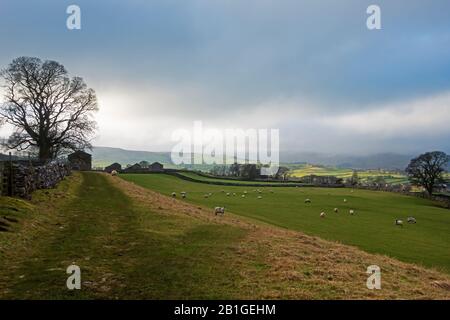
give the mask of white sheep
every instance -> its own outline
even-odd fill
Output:
[[[257,199],[262,199],[262,196],[258,196]]]
[[[228,191],[228,193],[226,193],[226,196],[230,196],[231,195]]]
[[[355,211],[354,213],[354,210],[350,209],[349,211],[350,215],[354,215]]]
[[[347,201],[347,199],[344,199],[344,203],[348,202]]]
[[[209,198],[209,196],[210,195],[206,194],[205,193],[204,198]]]
[[[415,224],[416,223],[416,219],[413,217],[408,217],[407,220],[408,223],[411,223]]]
[[[176,197],[176,193],[174,192],[172,192],[171,195],[172,197]]]
[[[337,213],[338,213],[338,208],[334,208],[334,212]]]
[[[225,212],[225,207],[215,207],[214,212],[217,217],[218,214],[223,215]]]
[[[307,203],[311,203],[311,201],[308,197],[307,200],[306,198],[304,202]]]
[[[325,212],[321,212],[320,215],[321,218],[325,218],[326,214]]]
[[[112,176],[114,176],[118,175],[118,172],[116,170],[112,170],[111,173]]]
[[[399,219],[396,219],[395,221],[395,225],[397,225],[403,227],[403,221]]]
[[[246,196],[244,194],[240,197],[245,198]]]

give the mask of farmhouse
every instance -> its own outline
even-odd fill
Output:
[[[122,168],[121,164],[120,164],[116,162],[117,163],[114,163],[106,167],[105,167],[104,171],[108,173],[110,173],[115,170],[116,171],[121,171],[122,169]]]
[[[158,162],[155,162],[150,165],[149,164],[148,170],[152,172],[163,172],[164,170],[163,166],[162,164]]]
[[[88,171],[92,169],[92,155],[81,150],[78,150],[73,153],[68,155],[68,160],[73,170]]]
[[[123,172],[129,173],[138,172],[142,172],[144,170],[140,164],[138,163],[135,164],[130,166],[124,169]]]

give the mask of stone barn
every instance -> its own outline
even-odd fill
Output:
[[[104,171],[110,173],[115,170],[116,171],[118,172],[122,170],[122,168],[121,164],[120,164],[116,162],[117,163],[114,163],[106,167],[105,167]]]
[[[143,171],[144,170],[140,164],[138,163],[135,164],[130,166],[124,169],[123,172],[128,173],[138,173]]]
[[[149,171],[154,172],[163,172],[164,170],[164,168],[162,164],[158,162],[155,162],[150,165],[149,166]]]
[[[92,155],[83,151],[79,150],[73,153],[68,155],[68,160],[73,170],[88,171],[92,169]]]

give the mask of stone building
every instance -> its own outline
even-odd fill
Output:
[[[83,151],[79,150],[73,153],[68,155],[68,160],[73,170],[88,171],[92,169],[92,155]]]
[[[120,164],[116,162],[117,163],[114,163],[106,167],[105,167],[104,171],[110,173],[115,170],[116,171],[118,172],[122,170],[122,168],[121,164]]]
[[[155,162],[150,165],[149,166],[148,170],[152,172],[163,172],[164,170],[163,164],[162,164],[158,162]]]
[[[135,173],[142,172],[144,170],[140,164],[138,163],[136,163],[132,165],[127,167],[128,168],[123,169],[123,172],[128,173]]]

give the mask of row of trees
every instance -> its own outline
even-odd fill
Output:
[[[244,164],[234,163],[230,165],[215,165],[208,171],[212,174],[217,176],[221,176],[238,177],[249,180],[254,180],[258,178],[262,178],[261,173],[261,168],[264,166],[260,164]],[[280,166],[276,174],[273,178],[283,180],[287,179],[289,169],[286,167]]]

